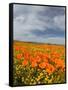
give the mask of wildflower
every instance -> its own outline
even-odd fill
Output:
[[[46,68],[46,71],[50,74],[54,72],[55,70],[54,66],[50,64],[48,64]]]
[[[44,62],[43,62],[39,64],[39,67],[42,69],[46,67],[46,63]]]
[[[37,64],[34,60],[31,64],[31,68],[32,66],[33,68],[37,66]]]
[[[28,60],[30,55],[28,54],[30,53],[26,52],[24,53],[24,57],[27,61]]]
[[[18,51],[19,50],[19,46],[15,46],[15,50]]]
[[[28,61],[26,60],[25,59],[22,63],[23,67],[24,66],[28,65]]]
[[[19,60],[22,58],[22,54],[17,54],[16,58]]]

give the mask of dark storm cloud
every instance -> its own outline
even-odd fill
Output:
[[[50,29],[42,31],[38,30],[33,30],[32,33],[33,34],[39,37],[65,37],[65,35],[64,31],[59,31],[56,29],[51,29],[49,30]]]
[[[47,12],[39,12],[39,14],[43,16],[47,16],[53,18],[55,16],[62,15],[66,14],[64,13],[65,9],[62,7],[47,7],[49,8],[45,11]]]

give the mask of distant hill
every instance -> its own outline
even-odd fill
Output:
[[[14,42],[18,42],[29,43],[38,44],[42,44],[53,45],[57,45],[64,46],[66,45],[58,44],[46,43],[37,42],[33,42],[23,41],[14,40]]]

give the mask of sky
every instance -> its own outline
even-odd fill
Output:
[[[16,40],[30,42],[37,42],[44,43],[59,44],[65,44],[65,7],[59,7],[43,6],[38,6],[26,5],[14,4],[13,9],[13,39]]]

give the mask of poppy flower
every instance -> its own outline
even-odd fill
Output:
[[[22,54],[17,54],[16,58],[19,60],[22,58]]]
[[[28,52],[26,52],[24,53],[24,57],[27,61],[28,60],[30,56]]]
[[[38,56],[36,56],[36,61],[39,62],[41,61],[41,58]]]
[[[19,46],[15,46],[15,50],[18,51],[20,49]]]
[[[44,68],[46,67],[46,63],[44,62],[43,62],[39,64],[39,68],[43,69]]]
[[[65,67],[64,60],[58,59],[55,60],[56,66],[56,67],[60,68],[58,67],[63,68]]]
[[[31,68],[32,66],[33,68],[37,66],[37,64],[34,60],[31,64]]]
[[[55,70],[54,66],[50,64],[49,63],[46,69],[46,71],[50,74],[54,72]]]
[[[24,66],[28,65],[28,61],[26,60],[25,59],[22,63],[23,67]]]

